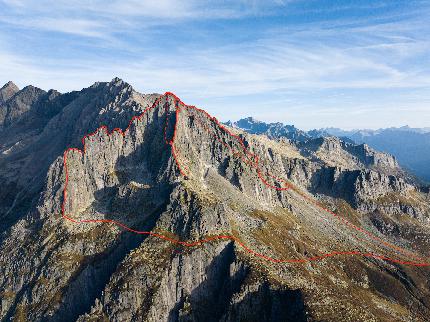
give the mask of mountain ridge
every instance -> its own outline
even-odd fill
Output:
[[[292,125],[285,125],[281,123],[266,123],[250,118],[246,118],[235,122],[230,121],[225,124],[239,128],[250,133],[263,134],[275,139],[285,138],[302,142],[308,141],[322,137],[336,136],[347,143],[354,144],[366,144],[376,150],[385,152],[395,156],[398,161],[412,174],[411,181],[414,176],[416,181],[420,181],[424,187],[430,179],[430,173],[427,165],[430,157],[430,130],[427,128],[412,128],[408,126],[397,128],[393,127],[384,129],[372,130],[344,130],[337,128],[324,128],[307,131],[302,131],[296,128]]]
[[[391,258],[373,254],[366,254],[355,251],[333,252],[310,258],[304,259],[275,259],[256,252],[244,245],[237,237],[228,235],[219,235],[208,238],[190,242],[172,239],[166,235],[159,234],[148,231],[138,231],[133,229],[118,221],[107,219],[86,219],[77,221],[65,214],[65,205],[68,179],[67,162],[67,153],[70,151],[76,151],[85,155],[85,142],[100,132],[104,132],[108,137],[116,132],[120,134],[124,137],[132,125],[137,126],[133,123],[140,120],[146,112],[156,107],[159,100],[170,97],[174,98],[176,109],[175,108],[176,118],[181,109],[177,107],[179,103],[189,109],[194,109],[206,115],[209,119],[213,120],[225,131],[234,136],[240,141],[245,153],[249,153],[241,138],[233,134],[223,127],[217,119],[206,112],[193,106],[187,105],[180,100],[174,93],[166,92],[156,100],[152,106],[147,108],[139,115],[132,117],[129,124],[125,130],[118,128],[110,130],[105,126],[101,126],[95,131],[82,137],[83,149],[70,148],[65,151],[63,160],[66,174],[66,180],[63,195],[62,214],[63,218],[75,223],[95,223],[99,222],[106,223],[112,223],[131,232],[143,235],[149,235],[188,247],[192,247],[197,246],[220,239],[226,239],[231,240],[237,243],[247,251],[253,255],[275,263],[301,263],[305,262],[325,259],[333,256],[346,255],[357,255],[367,257],[382,258],[385,260],[401,264],[421,267],[430,266],[430,263],[409,261],[403,261]],[[175,154],[174,142],[176,131],[176,119],[171,140],[167,140],[168,117],[166,117],[166,124],[164,134],[164,138],[166,145],[170,145],[172,149],[172,154],[181,175],[185,178],[189,177],[183,170],[181,165]],[[284,191],[290,189],[296,189],[286,181],[278,178],[278,180],[282,180],[286,188],[282,188],[270,185],[266,180],[262,178],[257,165],[256,167],[261,181],[269,188],[280,191]],[[321,207],[330,214],[338,216],[329,210]],[[423,260],[421,257],[416,259]],[[345,221],[350,225],[349,221]]]

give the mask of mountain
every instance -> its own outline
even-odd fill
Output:
[[[2,106],[9,100],[9,99],[19,91],[19,88],[12,82],[10,81],[4,85],[0,90],[0,124],[3,123],[4,119],[5,119],[7,112],[6,108]]]
[[[422,181],[430,183],[430,128],[412,128],[408,126],[375,130],[345,130],[337,128],[324,128],[307,131],[303,131],[298,129],[292,125],[285,125],[281,123],[267,123],[259,121],[250,117],[234,122],[228,121],[226,125],[240,129],[253,134],[263,134],[273,139],[286,138],[292,140],[303,142],[322,137],[329,137],[333,136],[338,137],[344,142],[352,144],[366,144],[373,149],[391,154],[408,171]]]
[[[428,260],[430,207],[430,191],[417,188],[392,157],[363,145],[354,145],[335,138],[316,138],[304,141],[271,138],[223,125],[203,110],[185,104],[173,93],[141,95],[123,80],[116,78],[109,82],[99,82],[81,91],[62,94],[52,90],[22,89],[6,101],[8,112],[0,128],[0,299],[0,320],[28,321],[426,321],[430,313],[430,264]]]
[[[417,176],[425,181],[430,182],[430,130],[427,128],[418,129],[405,126],[398,128],[391,128],[376,130],[362,130],[344,131],[336,129],[322,129],[322,131],[338,136],[340,132],[341,135],[349,138],[358,143],[365,143],[378,150],[387,152],[393,155],[398,159],[399,163]]]
[[[5,102],[19,91],[19,88],[12,82],[10,81],[4,85],[0,90],[0,105],[4,104]]]
[[[292,125],[285,125],[281,123],[266,123],[255,119],[251,117],[249,117],[240,120],[234,123],[230,121],[226,123],[226,125],[244,130],[245,131],[252,134],[264,134],[272,138],[277,138],[284,137],[293,140],[303,141],[311,137],[307,133],[298,129]]]

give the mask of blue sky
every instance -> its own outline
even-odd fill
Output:
[[[30,84],[46,89],[54,88],[63,92],[87,87],[96,81],[107,81],[116,76],[121,77],[143,93],[173,91],[186,102],[201,107],[222,120],[251,116],[266,121],[280,121],[306,129],[334,126],[347,129],[356,128],[373,128],[408,125],[416,127],[430,127],[430,1],[416,0],[349,1],[343,0],[238,0],[234,1],[160,0],[124,0],[120,1],[80,0],[73,1],[57,0],[0,0],[0,83],[12,80],[21,87]]]

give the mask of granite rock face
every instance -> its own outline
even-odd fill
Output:
[[[283,139],[276,140],[224,126],[203,111],[183,103],[172,94],[139,95],[128,83],[116,78],[108,83],[97,83],[79,92],[63,94],[53,91],[18,92],[6,103],[19,109],[0,129],[0,203],[1,230],[0,277],[0,319],[26,321],[325,321],[341,320],[362,321],[425,321],[430,313],[430,269],[381,259],[377,256],[403,262],[422,263],[428,261],[430,204],[427,196],[411,183],[393,158],[363,146],[350,145],[338,139],[313,140],[299,143]],[[340,253],[321,260],[310,260],[317,255]],[[27,97],[14,104],[9,103],[17,96]],[[375,254],[374,258],[357,254]],[[358,256],[347,256],[352,251]]]
[[[6,102],[14,95],[19,91],[19,88],[12,82],[10,81],[4,85],[0,90],[0,105],[4,104]]]

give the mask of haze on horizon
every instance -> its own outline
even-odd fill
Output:
[[[351,1],[310,0],[248,0],[226,1],[209,4],[194,0],[174,1],[170,0],[146,1],[131,0],[121,1],[75,1],[73,5],[63,0],[41,0],[36,3],[29,0],[0,0],[0,80],[2,84],[11,80],[21,87],[30,84],[46,89],[54,88],[63,92],[81,89],[83,83],[89,85],[97,81],[108,81],[117,75],[131,84],[139,91],[145,93],[173,91],[186,103],[202,107],[222,120],[236,120],[249,115],[263,121],[289,123],[303,129],[327,127],[376,129],[395,126],[430,127],[430,2],[421,0]]]

